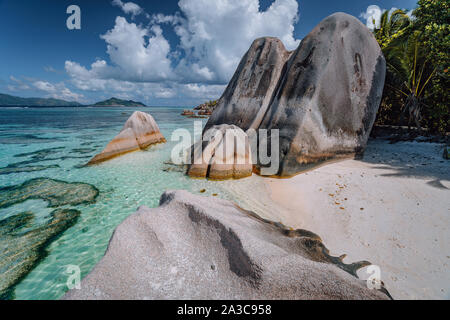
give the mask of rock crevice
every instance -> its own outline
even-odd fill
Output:
[[[342,13],[335,13],[325,19],[304,38],[298,48],[293,53],[286,50],[280,40],[273,38],[262,38],[255,40],[243,59],[205,127],[205,132],[215,125],[226,124],[236,125],[244,130],[253,129],[279,130],[280,141],[279,145],[280,161],[278,176],[290,176],[308,169],[332,159],[354,156],[364,151],[380,103],[384,84],[386,68],[385,60],[377,42],[369,30],[355,17]]]
[[[264,220],[254,213],[242,209],[230,201],[193,195],[186,191],[167,191],[161,196],[160,207],[152,209],[142,207],[118,226],[113,235],[105,255],[86,278],[82,280],[81,289],[69,291],[63,299],[389,299],[385,293],[368,289],[365,282],[357,279],[355,270],[370,263],[363,261],[348,265],[343,262],[344,256],[332,257],[317,235],[304,230],[292,230],[280,224]]]

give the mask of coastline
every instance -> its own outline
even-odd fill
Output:
[[[240,182],[234,181],[223,185],[234,196],[236,201],[246,209],[254,211],[263,217],[286,225],[293,228],[302,228],[318,234],[333,254],[347,253],[346,262],[366,260],[380,267],[382,280],[394,299],[448,299],[450,295],[450,277],[447,272],[450,262],[450,252],[446,252],[450,237],[450,200],[449,196],[450,178],[447,161],[442,158],[443,145],[435,143],[403,142],[391,144],[387,140],[371,139],[363,158],[359,160],[344,160],[328,164],[288,179],[265,178],[255,175]],[[357,273],[361,279],[366,279],[369,275],[362,269]]]

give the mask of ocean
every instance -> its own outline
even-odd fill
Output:
[[[150,107],[136,109],[152,114],[168,142],[151,147],[147,150],[130,153],[95,166],[84,166],[92,156],[101,151],[105,146],[121,129],[135,108],[0,108],[0,225],[14,218],[30,217],[29,223],[22,228],[0,236],[0,255],[5,255],[13,243],[23,247],[22,258],[0,267],[0,284],[5,282],[17,268],[23,267],[23,260],[29,260],[28,254],[31,236],[26,232],[50,222],[54,209],[74,209],[80,212],[77,222],[61,233],[52,236],[44,252],[38,252],[37,257],[18,284],[10,287],[8,299],[60,299],[68,289],[66,283],[69,276],[66,266],[73,265],[80,267],[82,277],[87,275],[104,254],[114,229],[140,206],[157,207],[162,192],[172,189],[184,189],[194,193],[212,196],[216,194],[223,199],[234,199],[223,187],[224,183],[188,178],[180,168],[169,164],[172,147],[178,142],[171,142],[172,131],[181,127],[193,132],[195,120],[181,116],[182,107]],[[98,189],[98,194],[93,201],[74,204],[73,198],[86,196],[83,190],[66,188],[76,182]],[[44,190],[26,184],[40,177],[40,183],[49,183],[50,195],[43,195]],[[56,191],[73,201],[55,206],[51,194]],[[201,119],[205,125],[207,119]]]

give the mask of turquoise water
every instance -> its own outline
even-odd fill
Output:
[[[93,185],[100,191],[95,203],[65,207],[79,210],[81,215],[76,224],[67,230],[47,247],[48,255],[37,264],[15,288],[14,297],[18,299],[59,299],[67,290],[66,282],[69,275],[65,273],[67,265],[78,265],[84,278],[104,254],[113,231],[116,226],[140,206],[156,207],[163,192],[169,189],[183,189],[199,194],[201,189],[206,189],[205,195],[219,194],[221,198],[232,199],[231,195],[227,194],[221,183],[190,179],[183,173],[166,164],[170,159],[171,148],[177,143],[169,140],[174,129],[185,128],[193,132],[193,120],[180,115],[182,109],[174,107],[151,107],[137,109],[149,113],[155,118],[168,143],[154,146],[145,151],[130,153],[97,166],[83,167],[86,162],[103,148],[121,129],[124,123],[135,109],[127,108],[38,108],[22,109],[0,108],[0,169],[12,164],[18,167],[40,166],[40,171],[23,172],[0,174],[0,188],[17,185],[34,178],[43,177],[70,182],[81,182]],[[0,220],[21,212],[28,211],[34,214],[36,224],[47,221],[54,208],[50,208],[45,200],[33,199],[0,210]]]

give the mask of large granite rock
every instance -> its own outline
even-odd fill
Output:
[[[164,137],[161,133],[157,124],[151,115],[140,111],[136,111],[132,115],[126,122],[122,130],[105,148],[102,152],[98,154],[89,161],[88,165],[95,164],[105,161],[125,153],[147,148],[152,144],[161,143],[166,141]]]
[[[236,179],[247,177],[252,175],[252,170],[253,166],[252,162],[249,139],[243,130],[233,125],[222,125],[212,127],[203,136],[203,141],[196,143],[192,149],[192,160],[187,172],[190,177],[207,178],[215,180]]]
[[[290,176],[332,159],[354,156],[364,151],[380,102],[384,84],[386,64],[383,55],[377,42],[367,27],[354,17],[343,13],[335,13],[325,19],[305,38],[295,52],[287,52],[278,39],[269,38],[257,39],[243,58],[234,76],[219,101],[218,106],[206,125],[205,130],[217,124],[235,124],[245,131],[249,129],[280,129],[280,166],[277,176]]]
[[[258,129],[260,124],[266,113],[277,88],[278,81],[286,71],[286,62],[292,53],[287,51],[282,43],[279,39],[266,37],[255,40],[248,51],[242,59],[234,75],[218,103],[218,104],[208,122],[205,129],[209,129],[211,126],[221,124],[233,124],[240,127],[245,131],[250,128]]]
[[[111,239],[105,256],[82,281],[80,290],[70,290],[63,299],[388,299],[387,295],[379,291],[368,289],[365,283],[354,276],[357,269],[370,263],[364,261],[352,264],[344,264],[341,257],[332,257],[317,235],[304,230],[290,230],[282,225],[263,220],[255,214],[244,210],[229,201],[192,195],[186,191],[168,191],[161,196],[160,207],[153,209],[142,207],[117,227]]]

